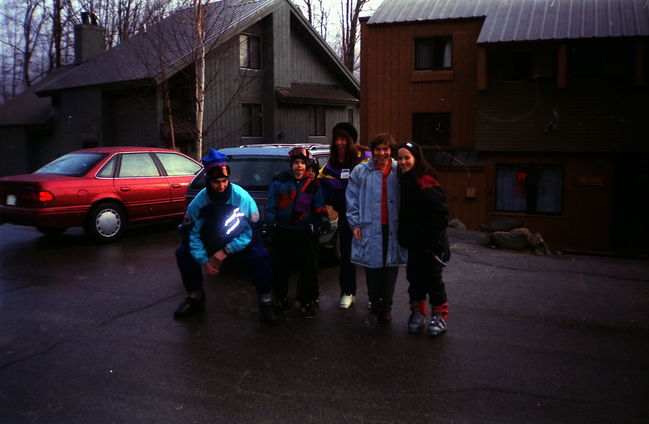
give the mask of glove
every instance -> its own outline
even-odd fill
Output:
[[[321,224],[319,228],[319,233],[322,235],[329,233],[331,230],[331,224],[328,218],[324,217],[323,218]]]

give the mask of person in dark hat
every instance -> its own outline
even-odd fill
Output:
[[[315,306],[319,290],[317,267],[317,240],[313,233],[317,230],[327,232],[331,228],[318,180],[307,176],[306,169],[311,158],[308,149],[297,147],[289,152],[290,171],[281,172],[270,184],[267,203],[264,210],[264,222],[273,228],[272,245],[273,287],[279,310],[286,313],[291,309],[288,299],[288,281],[291,269],[298,267],[299,274],[297,291],[303,317],[312,319],[315,315]]]
[[[346,207],[345,192],[351,172],[358,164],[368,161],[372,154],[364,147],[356,144],[358,135],[354,126],[346,122],[342,122],[335,125],[332,131],[332,138],[329,159],[319,172],[318,178],[322,186],[326,204],[330,205],[338,215],[338,233],[341,259],[339,272],[340,298],[339,307],[345,309],[350,307],[355,300],[357,287],[356,282],[356,272],[355,265],[350,262],[351,253],[352,233],[346,218]]]
[[[257,291],[261,319],[267,322],[275,322],[276,318],[271,296],[272,285],[269,256],[261,238],[259,212],[256,203],[244,189],[229,181],[230,171],[226,156],[212,148],[202,160],[206,176],[206,187],[200,191],[188,206],[181,228],[183,236],[182,244],[176,251],[176,258],[187,296],[174,313],[174,318],[182,318],[204,310],[206,297],[203,288],[203,273],[213,277],[220,273],[222,263],[231,255],[242,255],[247,264],[251,280]]]
[[[448,223],[448,210],[445,193],[437,179],[433,167],[426,161],[421,146],[411,142],[405,142],[397,147],[397,158],[401,200],[399,215],[398,238],[399,244],[408,250],[407,271],[408,289],[411,308],[411,313],[408,323],[408,331],[413,334],[419,332],[425,325],[427,314],[427,299],[431,310],[426,331],[429,336],[436,336],[447,331],[448,305],[445,287],[442,277],[443,268],[451,257],[446,230]]]

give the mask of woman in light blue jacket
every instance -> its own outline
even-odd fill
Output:
[[[355,167],[350,176],[346,192],[347,218],[354,237],[352,241],[351,262],[364,267],[371,310],[370,319],[377,319],[382,325],[391,322],[391,312],[394,289],[398,274],[398,267],[407,264],[407,252],[398,244],[397,237],[399,202],[399,185],[397,179],[397,164],[391,155],[396,143],[390,134],[378,134],[369,144],[374,158]]]

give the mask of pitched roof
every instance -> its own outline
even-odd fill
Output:
[[[304,104],[316,104],[320,105],[324,104],[337,105],[341,105],[358,104],[358,99],[337,85],[327,84],[305,83],[292,83],[290,87],[279,87],[275,89],[279,100],[285,103]]]
[[[163,80],[192,62],[191,57],[196,48],[196,26],[193,8],[187,8],[175,12],[165,19],[151,26],[147,30],[128,39],[121,44],[78,66],[56,82],[41,89],[42,94],[67,88],[116,83],[146,79]],[[277,5],[278,0],[256,0],[242,1],[227,0],[210,3],[206,21],[207,45],[223,40],[228,33],[233,31],[240,25],[244,25],[253,17]]]
[[[45,123],[52,116],[51,99],[39,97],[34,93],[44,86],[55,81],[63,76],[69,70],[66,68],[61,68],[53,71],[44,78],[40,80],[29,88],[18,95],[10,99],[7,103],[0,105],[0,126],[37,125]]]
[[[475,18],[485,18],[477,43],[483,43],[560,39],[649,36],[649,5],[646,0],[384,0],[369,21],[367,25]]]
[[[159,83],[192,63],[194,55],[197,49],[194,8],[189,8],[177,11],[165,19],[149,27],[146,32],[135,35],[121,44],[74,68],[63,78],[44,87],[38,94],[47,95],[58,90],[77,87],[121,83],[140,80],[151,80]],[[236,35],[238,31],[251,25],[274,11],[282,5],[288,3],[297,16],[300,22],[307,27],[309,34],[315,38],[325,54],[339,70],[355,86],[359,85],[351,73],[347,71],[328,45],[308,24],[297,8],[285,0],[223,0],[211,3],[207,15],[206,31],[207,35],[206,45],[212,48]]]

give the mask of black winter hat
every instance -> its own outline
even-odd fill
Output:
[[[332,134],[334,138],[338,135],[341,135],[352,139],[355,144],[357,141],[358,135],[357,131],[352,124],[345,122],[341,122],[337,124],[333,127]]]
[[[420,150],[418,145],[414,143],[409,141],[406,141],[397,146],[395,150],[397,153],[399,149],[404,148],[410,151],[410,152],[417,162],[421,159],[420,154]]]

